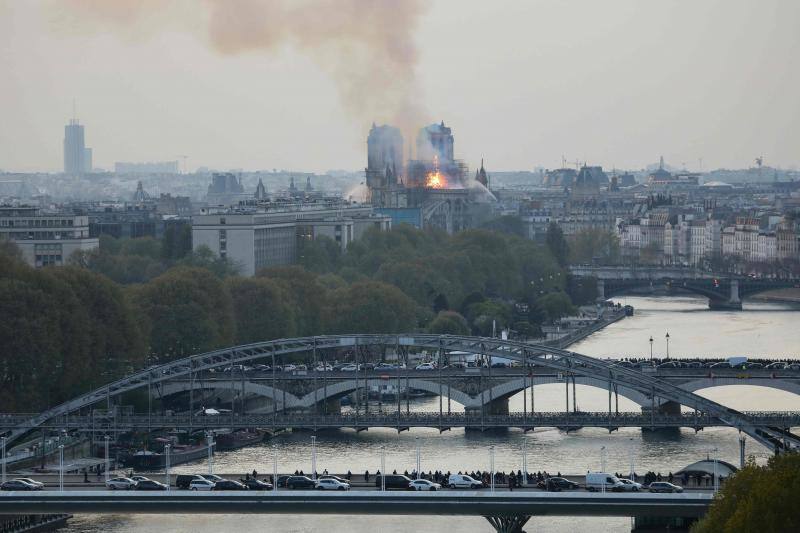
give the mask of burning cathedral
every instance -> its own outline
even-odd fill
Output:
[[[474,178],[469,177],[467,166],[461,161],[454,158],[454,138],[451,129],[442,122],[421,128],[415,140],[416,157],[412,157],[410,147],[408,161],[403,161],[404,147],[403,136],[398,128],[387,125],[377,126],[373,124],[367,140],[368,154],[366,181],[369,202],[379,211],[392,217],[394,223],[407,222],[419,227],[437,227],[451,233],[475,226],[490,214],[490,203],[496,200],[487,188],[488,178],[482,163]]]

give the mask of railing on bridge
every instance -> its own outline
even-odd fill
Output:
[[[569,428],[592,427],[616,428],[620,427],[695,428],[728,425],[723,421],[707,414],[690,412],[674,415],[628,412],[613,413],[603,412],[551,412],[496,414],[490,414],[419,412],[415,413],[377,412],[332,415],[317,415],[302,413],[194,416],[186,415],[143,415],[123,416],[92,427],[90,417],[82,416],[55,417],[43,427],[58,429],[90,431],[128,431],[132,429],[179,428],[211,429],[218,428],[360,428],[379,427],[398,428],[423,427],[442,428],[461,427],[474,429],[514,427],[518,428],[549,427]],[[754,424],[760,426],[792,427],[800,425],[800,412],[747,412]],[[0,427],[14,427],[28,419],[23,414],[0,418]]]

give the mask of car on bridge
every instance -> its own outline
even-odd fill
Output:
[[[222,481],[225,479],[215,474],[198,474],[198,476],[207,480],[214,482]]]
[[[430,481],[425,479],[418,479],[412,480],[409,484],[408,489],[416,491],[437,491],[442,489],[441,485]]]
[[[383,486],[388,490],[407,490],[412,480],[407,476],[399,474],[389,474],[385,476],[385,483],[380,475],[375,476],[375,486],[379,488]]]
[[[286,481],[286,488],[291,490],[314,489],[316,486],[316,482],[310,478],[306,476],[290,476]]]
[[[36,491],[43,490],[43,488],[29,483],[20,479],[13,479],[1,484],[0,486],[0,490],[7,491]]]
[[[105,482],[106,487],[111,490],[132,490],[136,488],[137,482],[131,478],[123,477],[116,477],[109,480]]]
[[[327,363],[324,364],[320,363],[313,369],[317,372],[328,372],[333,371],[333,366]]]
[[[435,364],[431,362],[427,362],[419,364],[415,367],[415,370],[435,370],[436,368]]]
[[[190,490],[195,491],[209,491],[214,490],[216,483],[202,478],[198,478],[191,481],[189,485]]]
[[[214,485],[212,490],[217,491],[241,491],[248,490],[244,484],[234,480],[223,479],[216,482]]]
[[[362,369],[362,365],[351,364],[347,364],[342,366],[339,370],[345,372],[354,372],[359,371]]]
[[[244,480],[243,482],[248,490],[272,490],[274,486],[270,483],[265,481],[250,477],[250,478]]]
[[[653,482],[647,487],[650,492],[657,493],[683,493],[683,488],[668,482],[657,482]]]
[[[131,479],[137,483],[141,482],[142,481],[150,481],[150,479],[144,476],[136,475],[132,475],[134,476],[130,476],[130,480]]]
[[[26,482],[37,487],[44,488],[45,484],[41,482],[34,480],[30,478],[21,477],[19,478],[14,478],[14,479]]]
[[[622,488],[624,492],[637,492],[641,490],[643,486],[639,483],[631,480],[623,478],[619,478],[619,481],[623,484]]]
[[[483,488],[484,486],[483,482],[476,480],[471,477],[467,475],[455,474],[451,474],[448,479],[448,487],[455,489],[461,488],[478,489]]]
[[[343,491],[350,490],[351,487],[349,483],[340,481],[336,479],[330,478],[323,479],[316,480],[316,490],[334,490]]]
[[[561,477],[551,477],[540,483],[542,488],[549,492],[559,492],[563,490],[576,490],[580,488],[579,484]]]
[[[135,490],[140,491],[165,491],[169,488],[165,484],[149,479],[145,479],[145,480],[137,482]]]

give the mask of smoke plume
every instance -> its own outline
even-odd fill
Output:
[[[65,5],[82,19],[88,15],[130,38],[139,32],[137,26],[175,30],[198,31],[211,47],[223,54],[254,52],[270,53],[284,46],[292,46],[313,58],[335,81],[344,109],[365,128],[373,121],[393,123],[407,133],[427,119],[415,72],[419,52],[412,38],[424,10],[422,0],[221,0],[185,1],[174,3],[150,0],[68,0]]]

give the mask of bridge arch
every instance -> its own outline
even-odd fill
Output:
[[[488,403],[492,400],[497,400],[503,398],[509,398],[521,392],[528,387],[534,387],[542,385],[564,383],[564,379],[560,380],[556,377],[552,376],[535,376],[528,378],[521,378],[496,385],[490,389],[483,392],[481,399],[484,404]],[[627,399],[640,406],[648,406],[652,403],[649,396],[638,391],[627,387],[618,385],[616,391],[619,396]],[[596,378],[585,376],[575,376],[575,384],[579,385],[583,385],[608,391],[608,383]]]
[[[335,382],[324,387],[320,387],[298,399],[297,407],[311,408],[315,402],[320,402],[326,399],[351,393],[364,387],[364,379],[355,379]],[[447,387],[436,382],[417,378],[408,378],[407,383],[410,388],[425,391],[437,395],[441,394],[447,398]],[[480,407],[480,398],[474,398],[462,391],[451,387],[449,398],[465,407]],[[366,380],[368,387],[385,385],[388,380],[370,378]],[[402,384],[406,383],[406,379],[401,379]],[[389,378],[388,382],[393,381]]]
[[[299,401],[297,397],[289,393],[262,383],[254,382],[245,380],[244,382],[235,382],[232,390],[236,393],[242,393],[242,383],[243,383],[245,394],[250,394],[265,397],[275,402],[278,409],[291,408]],[[231,382],[227,381],[201,380],[196,380],[193,385],[190,381],[183,380],[179,381],[164,382],[161,386],[161,395],[168,396],[184,392],[188,392],[194,388],[194,390],[214,390],[226,392],[231,392]],[[284,405],[284,395],[286,400]]]
[[[371,345],[389,348],[398,347],[471,353],[517,361],[525,366],[533,364],[560,372],[597,379],[604,384],[608,383],[633,389],[640,393],[689,407],[719,419],[728,425],[744,432],[766,446],[773,447],[780,445],[773,440],[745,414],[729,408],[637,370],[629,369],[592,357],[539,344],[530,344],[520,341],[479,337],[410,333],[406,334],[364,334],[324,336],[283,339],[232,347],[192,356],[138,372],[80,396],[22,422],[15,422],[8,432],[10,442],[50,420],[96,404],[129,391],[174,379],[189,378],[196,373],[286,354],[299,353],[322,349],[337,349]]]
[[[683,389],[693,393],[700,390],[711,389],[724,386],[751,386],[768,388],[788,392],[800,397],[800,382],[779,379],[763,378],[755,378],[741,379],[734,377],[716,377],[712,378],[703,378],[690,381],[677,385]]]

